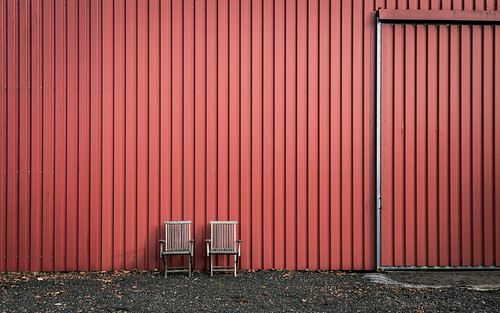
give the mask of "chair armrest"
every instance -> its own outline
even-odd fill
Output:
[[[164,240],[159,239],[161,240],[159,240],[160,244],[160,256],[161,258],[163,251],[163,247],[165,243],[166,245],[166,241]]]
[[[242,240],[236,240],[236,241],[238,244],[238,257],[240,257],[240,252],[241,248],[240,250],[241,246]]]
[[[211,239],[207,239],[205,240],[206,242],[207,252],[207,256],[210,255],[210,249]]]
[[[189,247],[191,256],[193,256],[193,250],[194,250],[193,248],[194,244],[194,240],[192,239],[190,239],[189,242]]]

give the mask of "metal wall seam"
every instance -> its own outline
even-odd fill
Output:
[[[31,9],[31,49],[30,53],[31,69],[31,75],[30,79],[31,91],[31,132],[30,137],[31,151],[30,170],[31,174],[30,223],[30,228],[31,232],[30,241],[29,269],[33,271],[41,271],[42,224],[41,203],[42,188],[41,179],[42,175],[41,144],[42,118],[41,91],[41,51],[41,40],[40,36],[41,14],[40,5],[36,2],[32,2]]]
[[[380,268],[381,264],[381,244],[382,240],[381,235],[381,211],[382,207],[381,188],[381,170],[382,166],[381,161],[381,103],[382,96],[381,91],[381,74],[382,72],[381,67],[382,27],[379,17],[377,15],[377,29],[376,36],[377,40],[376,49],[377,53],[376,58],[376,98],[376,246],[377,244],[376,252],[376,269]]]
[[[240,237],[246,243],[242,245],[241,253],[249,255],[252,247],[251,242],[251,224],[252,220],[251,213],[252,204],[251,173],[252,168],[251,159],[251,151],[252,147],[251,134],[252,119],[251,94],[251,68],[252,62],[251,58],[252,46],[251,26],[252,18],[251,3],[247,0],[242,0],[240,4],[240,97],[240,193]],[[248,258],[241,258],[241,268],[250,268],[252,260],[249,256]]]
[[[19,175],[19,192],[18,196],[19,202],[19,250],[18,265],[19,269],[25,271],[29,269],[29,242],[30,238],[29,221],[29,197],[30,191],[29,187],[30,183],[29,162],[30,126],[29,120],[30,116],[29,89],[30,58],[28,53],[29,49],[29,14],[27,2],[20,2],[19,5],[19,60],[19,79],[18,83],[19,97],[19,162],[18,171],[21,173],[26,173],[26,175]]]
[[[237,1],[229,1],[228,5],[229,9],[229,32],[228,39],[229,43],[228,78],[229,82],[228,85],[229,92],[228,97],[228,152],[228,168],[229,172],[228,179],[228,220],[236,221],[240,220],[240,170],[240,103],[240,82],[241,78],[240,57],[240,9],[241,4]],[[241,226],[237,225],[237,235],[240,231]]]
[[[113,210],[106,210],[105,208],[113,208],[113,141],[114,135],[113,128],[114,124],[113,111],[114,107],[113,102],[113,30],[114,16],[113,7],[111,2],[102,1],[102,35],[101,39],[102,49],[102,91],[101,95],[102,121],[102,133],[101,137],[102,147],[102,229],[101,255],[102,253],[101,266],[102,270],[109,271],[113,269]]]
[[[376,100],[374,96],[376,93],[375,87],[376,83],[376,69],[374,65],[376,62],[376,27],[371,26],[376,24],[376,15],[374,11],[374,3],[369,1],[365,1],[363,11],[363,21],[364,25],[363,32],[363,73],[363,112],[364,116],[363,129],[363,142],[364,154],[363,159],[364,163],[363,170],[364,180],[363,203],[364,225],[364,261],[363,268],[375,268],[376,264],[376,236],[373,235],[373,226],[376,224],[375,219],[377,206],[376,202],[375,185],[375,164],[376,160],[373,156],[376,150],[375,143],[375,132],[373,131],[375,123]],[[330,198],[334,198],[332,193]]]
[[[319,81],[318,86],[318,165],[318,195],[319,193],[318,208],[318,262],[317,267],[325,270],[330,268],[330,243],[331,235],[330,231],[331,227],[330,222],[330,171],[330,95],[330,41],[322,38],[326,38],[330,39],[330,4],[326,1],[320,1],[319,5],[318,38],[319,53],[318,70]],[[363,220],[360,218],[358,222],[362,225]],[[363,242],[360,239],[359,243],[361,247]],[[358,131],[362,132],[362,126]],[[360,152],[360,158],[362,158],[362,152]],[[358,192],[362,192],[361,186]],[[362,145],[361,139],[358,144]],[[361,230],[358,234],[363,235]],[[358,201],[363,201],[361,197]]]
[[[493,131],[493,97],[494,91],[493,87],[494,75],[492,63],[494,65],[494,51],[493,49],[494,41],[493,37],[494,27],[483,27],[483,54],[482,67],[483,77],[482,81],[483,107],[482,117],[483,121],[483,155],[483,179],[482,183],[483,189],[483,214],[482,218],[484,222],[483,227],[483,257],[485,266],[491,266],[494,262],[494,235],[495,230],[494,225],[494,209],[493,205],[494,193],[494,176],[490,173],[494,173],[493,168],[493,139],[495,135]]]
[[[53,259],[54,245],[54,159],[54,106],[53,91],[55,88],[53,79],[54,77],[54,45],[53,40],[54,30],[53,25],[54,13],[51,6],[43,5],[42,12],[42,55],[43,59],[42,68],[42,82],[41,86],[42,92],[43,130],[42,147],[42,168],[43,172],[42,179],[42,226],[42,240],[43,244],[42,249],[42,270],[46,271],[50,271],[54,269]],[[80,114],[81,119],[86,118],[86,114]],[[87,56],[88,52],[85,50],[82,55]],[[86,130],[82,136],[87,136]]]
[[[297,75],[296,60],[297,51],[296,46],[297,23],[296,18],[296,1],[286,1],[285,14],[285,47],[284,51],[285,55],[285,100],[285,144],[286,150],[284,151],[285,163],[285,228],[285,268],[296,268],[296,254],[297,240],[296,236],[297,214],[296,206],[297,200],[296,194],[297,160],[296,154],[297,140],[296,123],[297,119],[296,90]]]
[[[102,268],[101,260],[102,256],[101,250],[102,236],[102,216],[101,212],[102,194],[102,144],[101,140],[102,124],[102,105],[101,101],[102,97],[102,44],[101,40],[102,36],[102,7],[98,1],[94,1],[90,5],[90,108],[90,201],[90,210],[89,215],[90,223],[89,228],[95,231],[90,231],[89,264],[89,268],[94,271]]]
[[[114,136],[113,145],[113,247],[113,268],[125,268],[125,163],[125,63],[125,2],[123,0],[122,5],[118,4],[113,6],[114,16],[113,20],[114,24],[113,61],[113,115]]]
[[[497,134],[498,130],[497,125],[500,125],[500,72],[500,60],[495,57],[494,64],[494,84],[493,88],[494,94],[494,129],[493,127],[494,135],[494,174],[499,173],[500,169],[500,136]],[[495,237],[494,239],[495,243],[495,254],[494,256],[495,260],[494,264],[500,267],[500,230],[500,214],[498,211],[500,206],[500,202],[496,197],[496,195],[500,194],[500,175],[494,175],[494,193],[495,197],[494,201]],[[494,29],[494,52],[496,57],[500,52],[500,26],[496,25]],[[498,2],[497,4],[497,10],[498,8]]]
[[[149,206],[148,205],[149,192],[148,177],[150,176],[148,172],[149,159],[148,154],[148,130],[150,123],[149,118],[150,102],[148,97],[149,69],[148,47],[149,45],[148,35],[149,31],[148,26],[148,9],[146,1],[137,1],[136,19],[137,23],[136,30],[137,59],[136,70],[137,80],[136,87],[137,92],[136,96],[137,102],[136,121],[137,129],[136,138],[137,142],[136,169],[137,173],[136,180],[137,185],[136,230],[136,253],[137,263],[136,268],[145,270],[147,261],[147,235]]]
[[[297,188],[296,186],[297,194],[297,254],[297,259],[296,263],[297,269],[304,270],[307,266],[307,207],[307,196],[304,192],[307,187],[307,131],[306,127],[307,119],[307,105],[306,107],[307,96],[306,92],[307,88],[307,47],[306,43],[307,37],[307,9],[305,1],[297,1],[297,13],[296,17],[297,21],[297,50],[296,54],[297,70],[297,85],[296,89],[297,95],[297,149],[296,153],[297,163]]]
[[[331,146],[330,150],[331,180],[330,198],[332,199],[330,208],[331,242],[330,252],[331,254],[331,259],[330,268],[342,268],[342,243],[341,210],[342,203],[341,192],[341,148],[340,150],[341,141],[341,71],[340,71],[342,59],[341,52],[342,45],[341,10],[341,1],[333,1],[331,2],[330,53],[330,71],[331,75],[330,92],[330,107],[331,111],[330,118],[330,126]]]
[[[17,152],[16,143],[16,125],[17,121],[16,98],[17,93],[16,86],[17,81],[15,75],[17,74],[16,67],[16,37],[17,6],[13,3],[6,3],[4,9],[5,11],[3,28],[5,29],[3,52],[5,60],[3,69],[5,69],[4,80],[4,97],[3,103],[5,115],[4,141],[5,145],[4,159],[5,165],[5,187],[3,191],[5,196],[5,227],[3,232],[5,237],[4,252],[3,261],[6,268],[17,267],[17,261],[16,256],[18,255],[17,242],[17,195],[17,163],[16,156]],[[8,251],[10,252],[7,258]]]
[[[55,164],[54,191],[54,257],[54,270],[59,271],[65,270],[65,264],[64,260],[66,243],[66,213],[65,209],[66,195],[66,178],[67,174],[66,167],[67,154],[66,145],[67,142],[66,137],[67,132],[66,127],[66,98],[67,89],[66,82],[66,61],[67,49],[66,38],[65,11],[62,1],[55,4],[55,16],[54,27],[61,31],[54,31],[55,36],[54,39],[55,45],[54,56],[57,61],[55,64],[55,118],[54,122],[55,134],[54,147],[55,151],[54,160]],[[96,188],[94,192],[98,193],[100,191]],[[98,120],[93,119],[94,123]],[[98,197],[99,193],[94,196]],[[94,57],[99,57],[95,54]]]
[[[7,212],[6,181],[7,172],[6,159],[7,152],[6,143],[6,114],[7,110],[6,101],[6,78],[5,80],[6,71],[1,69],[0,74],[0,100],[3,104],[0,108],[1,112],[0,121],[0,171],[0,206],[1,210],[0,212],[1,222],[0,220],[2,238],[0,238],[0,270],[5,271],[6,269],[6,249],[6,225],[7,221],[6,216]],[[5,21],[6,11],[6,2],[4,3],[0,3],[0,22],[2,26],[0,29],[0,60],[1,68],[5,69],[6,63],[5,59],[6,57],[5,39],[6,33]]]
[[[286,148],[285,135],[285,35],[285,1],[276,0],[274,11],[275,16],[274,27],[275,36],[274,41],[274,48],[275,52],[274,57],[274,90],[273,94],[275,107],[274,108],[274,189],[274,234],[273,238],[274,244],[274,249],[273,253],[274,257],[273,268],[285,268],[285,226],[285,181],[286,177],[285,168],[285,153]]]

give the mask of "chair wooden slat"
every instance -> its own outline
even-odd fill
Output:
[[[190,224],[186,223],[187,224],[170,224],[166,223],[166,252],[173,251],[189,251],[189,240],[191,239],[190,234]]]

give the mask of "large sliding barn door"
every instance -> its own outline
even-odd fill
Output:
[[[381,51],[381,191],[382,203],[381,216],[381,247],[380,267],[441,267],[500,266],[500,25],[438,25],[382,24]]]

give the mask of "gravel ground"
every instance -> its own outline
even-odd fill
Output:
[[[271,311],[358,312],[444,312],[454,311],[477,312],[500,312],[500,290],[479,291],[455,286],[444,288],[425,287],[409,288],[396,283],[388,284],[377,282],[370,278],[370,274],[360,273],[306,271],[272,271],[241,271],[237,278],[224,274],[218,274],[211,278],[207,272],[196,272],[191,279],[183,274],[170,275],[165,279],[160,271],[77,272],[63,273],[0,273],[0,312],[39,311],[63,311],[78,312],[85,311],[124,312],[169,311],[267,312]]]

